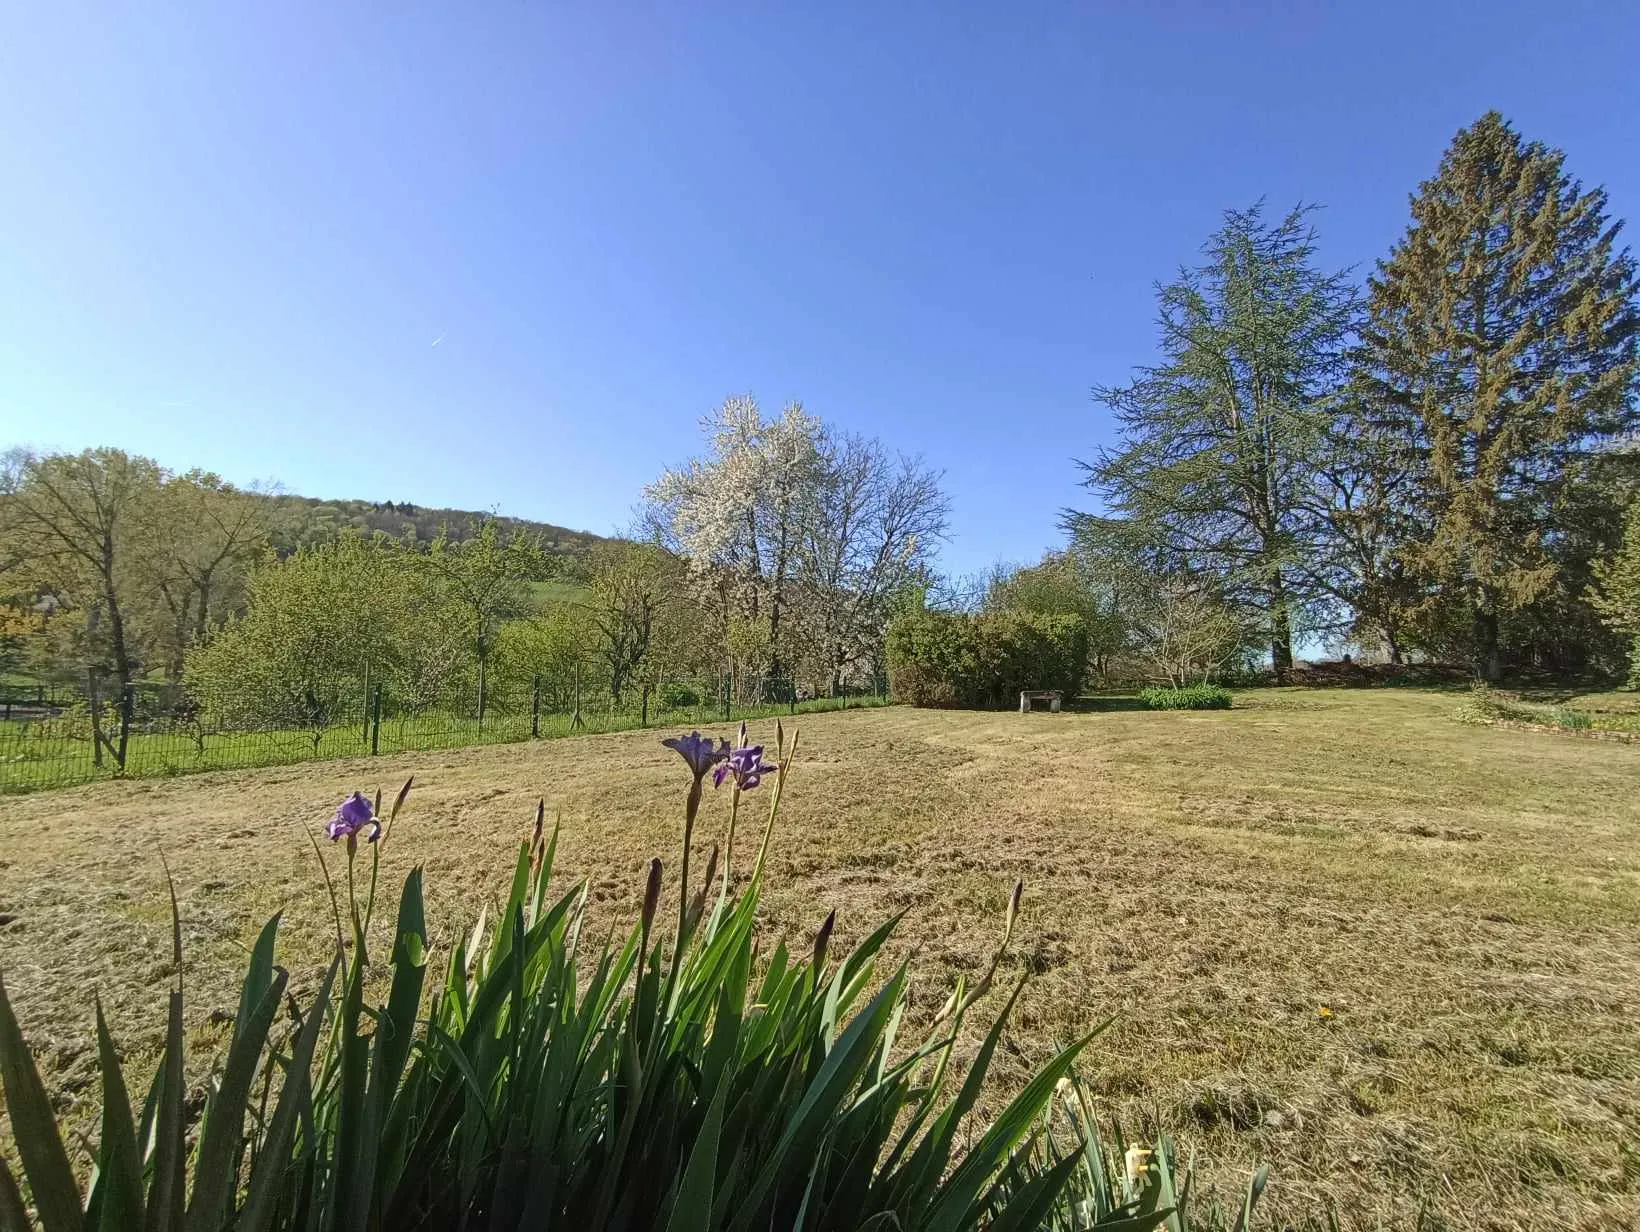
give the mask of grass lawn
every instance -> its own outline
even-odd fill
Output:
[[[990,956],[1014,878],[1026,879],[1023,920],[1009,966],[1033,976],[1016,1012],[989,1108],[1058,1042],[1112,1013],[1117,1022],[1089,1054],[1087,1072],[1126,1126],[1161,1123],[1195,1151],[1203,1181],[1228,1194],[1260,1159],[1273,1165],[1264,1223],[1332,1202],[1346,1226],[1414,1226],[1421,1206],[1456,1228],[1640,1227],[1640,747],[1455,723],[1458,692],[1269,690],[1240,694],[1230,712],[962,713],[889,708],[805,717],[767,894],[768,929],[804,945],[830,906],[839,908],[837,948],[901,909],[900,951],[915,949],[919,1013],[932,1014],[958,971],[978,974]],[[86,1117],[95,1094],[91,991],[100,990],[117,1035],[140,1066],[158,1039],[170,973],[161,847],[176,873],[188,962],[184,977],[198,1078],[224,1043],[246,944],[267,914],[285,911],[284,960],[299,988],[316,981],[331,915],[307,837],[352,787],[393,789],[412,771],[418,782],[384,859],[389,882],[425,862],[435,935],[451,935],[501,889],[539,794],[562,815],[561,866],[590,880],[599,923],[635,918],[648,856],[675,859],[683,768],[651,731],[85,787],[0,801],[0,973],[57,1093]]]
[[[196,737],[184,729],[147,732],[139,726],[130,736],[123,771],[125,778],[161,777],[215,770],[255,768],[359,756],[369,752],[372,740],[371,725],[361,710],[361,715],[322,728],[261,731],[210,731]],[[117,777],[121,772],[110,755],[98,767],[88,727],[72,738],[61,734],[52,723],[0,722],[0,796]],[[529,711],[496,709],[481,724],[474,718],[440,711],[411,717],[384,717],[374,738],[382,755],[530,740],[533,722]],[[570,713],[542,711],[534,725],[541,738],[623,731],[643,726],[642,712],[634,706],[616,711],[600,697],[586,705],[578,730]],[[818,712],[884,704],[876,695],[804,699],[793,708],[779,704],[737,708],[735,719]],[[648,714],[649,727],[707,722],[718,712],[709,702],[667,711],[656,701]]]

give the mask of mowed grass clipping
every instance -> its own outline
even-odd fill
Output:
[[[887,709],[809,716],[773,850],[766,931],[805,946],[830,907],[839,908],[838,946],[903,909],[900,948],[916,950],[917,1007],[931,1016],[960,971],[976,977],[990,959],[1014,878],[1025,878],[1024,912],[1009,965],[1033,976],[1016,1012],[983,1117],[1059,1045],[1114,1011],[1119,1021],[1090,1051],[1083,1069],[1125,1128],[1175,1131],[1211,1186],[1229,1198],[1259,1160],[1273,1165],[1264,1219],[1279,1222],[1331,1203],[1347,1226],[1412,1226],[1423,1209],[1440,1228],[1640,1227],[1640,749],[1555,735],[1459,725],[1457,693],[1276,690],[1241,693],[1229,712],[994,714]],[[268,914],[285,912],[282,957],[300,997],[320,976],[334,927],[309,838],[347,791],[417,781],[385,859],[387,881],[424,862],[434,937],[449,938],[500,892],[539,795],[563,818],[560,867],[591,879],[596,924],[635,918],[649,856],[674,860],[685,775],[652,731],[147,782],[111,783],[0,801],[0,973],[57,1096],[94,1132],[92,990],[100,990],[116,1034],[139,1067],[160,1038],[170,971],[162,847],[181,901],[195,1086],[224,1045],[247,945]],[[722,813],[709,806],[697,836],[703,850],[721,834]]]

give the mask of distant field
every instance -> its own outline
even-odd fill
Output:
[[[550,603],[583,601],[589,594],[587,588],[576,583],[555,579],[533,582],[529,584],[531,595],[537,607],[543,607]]]
[[[990,714],[882,709],[807,717],[773,864],[766,927],[803,945],[831,906],[844,942],[903,909],[900,950],[917,950],[918,1012],[930,1015],[958,972],[977,973],[990,954],[1014,877],[1027,885],[1012,973],[1032,975],[1005,1046],[995,1100],[1059,1042],[1112,1012],[1118,1022],[1089,1055],[1089,1076],[1126,1127],[1157,1122],[1177,1133],[1211,1185],[1228,1191],[1261,1159],[1273,1165],[1265,1227],[1330,1201],[1348,1227],[1414,1227],[1422,1205],[1440,1228],[1640,1228],[1640,748],[1553,734],[1463,726],[1452,719],[1463,693],[1375,690],[1244,692],[1225,713]],[[77,788],[0,801],[0,971],[57,1094],[84,1112],[93,1096],[90,990],[97,989],[138,1068],[151,1057],[168,983],[168,927],[159,849],[175,871],[189,962],[185,977],[197,1079],[225,1040],[212,1012],[231,1009],[247,939],[270,912],[285,911],[287,962],[298,985],[310,985],[324,953],[331,916],[307,838],[347,790],[418,781],[384,861],[389,878],[426,863],[435,937],[446,939],[500,889],[539,794],[563,817],[562,865],[591,879],[596,924],[633,918],[648,856],[676,857],[682,767],[652,731]],[[712,800],[701,842],[719,837],[719,803]]]

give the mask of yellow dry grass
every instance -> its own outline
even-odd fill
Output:
[[[802,944],[830,907],[839,908],[838,947],[902,910],[901,953],[914,949],[921,1012],[937,1005],[957,973],[984,969],[1015,877],[1028,887],[1010,970],[1032,977],[1014,1018],[990,1106],[1056,1045],[1110,1014],[1117,1022],[1090,1053],[1086,1072],[1125,1127],[1174,1131],[1212,1187],[1226,1193],[1261,1159],[1272,1164],[1268,1214],[1284,1219],[1329,1203],[1347,1226],[1413,1226],[1424,1208],[1435,1226],[1494,1228],[1640,1226],[1640,749],[1551,735],[1462,727],[1451,719],[1460,697],[1416,691],[1242,693],[1231,712],[1030,715],[878,710],[808,718],[775,845],[766,926]],[[298,987],[311,983],[327,952],[331,913],[307,838],[347,790],[418,781],[383,864],[390,888],[414,862],[426,864],[434,933],[453,934],[502,886],[539,794],[562,816],[561,868],[589,880],[601,924],[635,915],[647,857],[675,858],[683,767],[649,732],[84,788],[0,802],[0,963],[16,1008],[66,1111],[83,1117],[95,1096],[91,995],[98,990],[137,1068],[157,1041],[170,974],[161,847],[174,868],[183,921],[191,1042],[200,1076],[222,1043],[247,942],[267,914],[286,913],[282,955]]]

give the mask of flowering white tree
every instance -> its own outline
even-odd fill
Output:
[[[821,453],[822,425],[794,401],[777,418],[765,420],[754,397],[732,397],[701,422],[711,447],[709,455],[668,471],[646,490],[652,521],[666,543],[689,560],[705,596],[715,597],[723,622],[738,613],[765,624],[769,632],[770,672],[777,673],[781,666],[781,623],[787,604],[807,494],[816,486],[824,469]]]
[[[847,668],[871,656],[880,639],[888,598],[923,569],[934,546],[944,537],[948,505],[937,476],[916,460],[890,457],[877,441],[835,433],[793,401],[777,417],[765,418],[754,397],[732,397],[701,422],[710,452],[666,473],[646,490],[649,525],[667,545],[689,560],[703,602],[719,617],[725,636],[737,620],[766,629],[770,674],[797,669],[799,654],[835,688]]]

